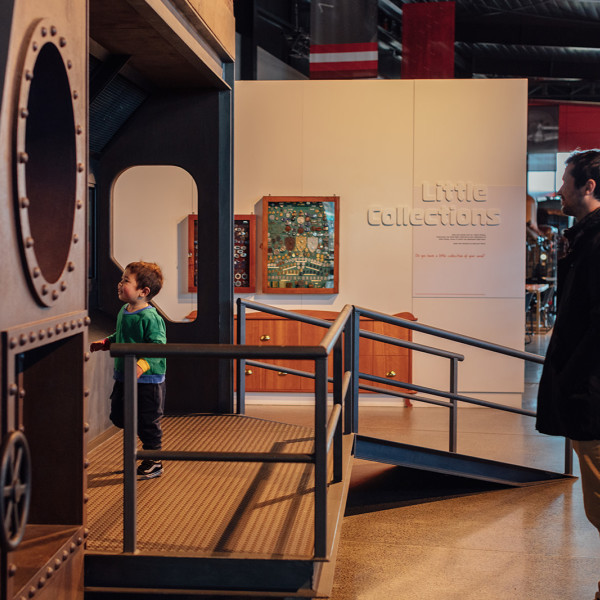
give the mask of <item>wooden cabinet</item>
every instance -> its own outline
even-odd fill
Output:
[[[286,319],[263,313],[246,313],[246,344],[255,345],[299,345],[304,346],[317,345],[325,334],[325,328]],[[400,381],[412,382],[412,352],[407,349],[364,338],[360,340],[359,364],[361,372]],[[247,366],[246,373],[246,392],[314,392],[314,380],[290,374]],[[361,317],[360,321],[361,329],[406,340],[412,340],[412,331],[407,329]],[[262,361],[304,371],[314,372],[314,361],[266,360]],[[312,311],[295,311],[305,315],[332,321],[337,318],[338,312],[310,310]],[[410,320],[417,320],[411,313],[403,312],[394,316]],[[331,359],[328,366],[330,378],[334,373]],[[382,386],[391,389],[399,389],[392,386]]]

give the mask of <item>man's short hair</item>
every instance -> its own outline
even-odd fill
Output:
[[[155,263],[139,261],[127,264],[126,269],[135,276],[138,285],[138,289],[148,287],[150,291],[147,297],[149,301],[158,294],[162,288],[164,279],[160,267]]]
[[[594,180],[596,184],[594,195],[598,199],[600,199],[600,150],[596,149],[580,151],[573,152],[564,163],[567,165],[572,164],[573,168],[571,172],[576,188],[581,188],[590,179]]]

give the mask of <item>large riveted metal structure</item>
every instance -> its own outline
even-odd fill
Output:
[[[85,479],[84,402],[86,392],[84,370],[87,343],[86,256],[87,143],[87,2],[62,0],[5,0],[0,9],[0,289],[0,401],[0,487],[0,600],[34,597],[39,598],[83,597],[83,542],[85,538]]]

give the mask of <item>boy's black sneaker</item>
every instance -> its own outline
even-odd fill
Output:
[[[155,461],[150,459],[146,459],[141,462],[137,469],[138,480],[142,480],[154,478],[161,476],[163,472],[163,467],[161,461]]]

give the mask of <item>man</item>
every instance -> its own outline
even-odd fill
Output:
[[[536,429],[543,433],[571,438],[579,459],[585,511],[590,522],[600,531],[600,149],[573,153],[567,160],[560,191],[562,212],[577,219],[575,225],[564,232],[568,245],[566,256],[559,260],[557,289],[558,299],[558,310],[554,328],[548,348],[539,387]],[[600,588],[595,599],[600,600]]]

